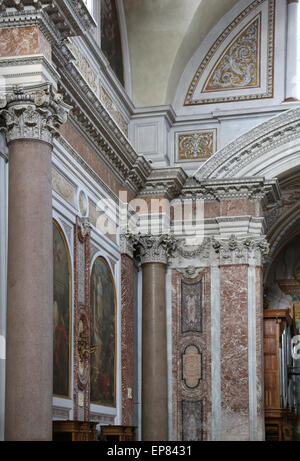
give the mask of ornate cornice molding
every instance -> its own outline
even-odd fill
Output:
[[[56,43],[68,37],[82,35],[92,27],[96,25],[83,0],[2,0],[0,3],[0,23],[1,27],[9,28],[14,27],[39,26],[39,27],[51,44]]]
[[[64,103],[60,94],[55,92],[52,84],[46,83],[25,87],[15,86],[6,94],[5,99],[1,101],[0,108],[2,108],[0,113],[4,120],[4,129],[6,133],[7,143],[21,139],[37,140],[52,144],[53,138],[59,135],[58,130],[61,124],[66,122],[71,107]]]
[[[209,178],[238,178],[242,169],[264,155],[293,140],[300,137],[300,108],[296,108],[284,112],[276,116],[247,132],[217,152],[207,161],[202,165],[194,175],[194,178],[200,181]]]
[[[182,190],[181,197],[184,198],[193,198],[202,199],[206,201],[240,200],[242,199],[253,200],[261,200],[266,199],[267,203],[277,201],[280,197],[280,192],[277,180],[266,180],[263,178],[258,177],[252,178],[241,178],[197,180],[195,177],[189,177],[186,182]]]
[[[235,235],[231,235],[229,239],[218,239],[214,237],[210,237],[204,238],[202,244],[195,247],[186,247],[183,240],[177,247],[175,254],[175,256],[180,256],[186,259],[192,259],[197,258],[199,261],[204,260],[208,265],[212,263],[220,265],[228,265],[249,264],[257,266],[262,266],[264,259],[268,254],[269,250],[269,245],[264,236],[258,237],[253,237],[251,236],[238,239]]]
[[[178,167],[179,168],[156,168],[152,170],[139,194],[139,197],[159,196],[163,196],[169,200],[173,199],[179,195],[188,177],[184,170]]]
[[[169,258],[176,249],[177,241],[175,237],[171,235],[165,234],[158,235],[150,234],[143,235],[141,234],[127,234],[123,237],[127,239],[127,248],[132,249],[132,253],[135,258],[140,261],[142,265],[149,263],[158,263],[167,264],[169,259]]]

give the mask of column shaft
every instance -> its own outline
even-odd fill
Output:
[[[6,427],[5,436],[6,440],[52,440],[52,391],[53,357],[53,265],[51,161],[51,145],[37,140],[17,140],[9,143],[9,166],[8,269],[7,332],[6,378]]]
[[[168,440],[168,413],[167,390],[167,356],[166,333],[166,311],[165,288],[165,281],[166,265],[161,263],[148,263],[143,265],[143,314],[142,323],[143,329],[142,352],[142,399],[143,403],[142,412],[142,439],[150,441],[161,441]]]

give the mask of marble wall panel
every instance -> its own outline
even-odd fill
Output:
[[[173,440],[210,440],[211,436],[211,329],[210,306],[210,269],[206,268],[193,279],[188,279],[175,269],[172,273],[172,375],[173,379],[172,386],[172,410]],[[192,314],[187,307],[188,301],[197,292],[195,307],[198,311],[202,310],[202,327],[186,331],[182,329],[182,315],[191,318]],[[184,291],[184,296],[182,296],[182,286]]]

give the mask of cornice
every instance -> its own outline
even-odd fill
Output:
[[[241,178],[207,179],[199,180],[194,177],[189,177],[185,183],[181,194],[181,198],[193,198],[202,199],[206,201],[240,200],[242,199],[253,200],[264,200],[268,203],[276,201],[280,198],[280,190],[277,180],[266,180],[262,177]]]
[[[57,43],[68,37],[82,35],[86,33],[91,27],[96,25],[83,0],[2,0],[0,4],[0,25],[5,28],[31,26],[38,25],[51,44]]]
[[[134,107],[131,119],[133,119],[131,120],[147,118],[164,117],[167,121],[170,127],[171,126],[175,123],[176,119],[176,114],[172,106],[168,105],[164,106],[160,106],[142,107]]]
[[[36,55],[25,56],[5,57],[0,57],[0,68],[17,68],[20,66],[33,66],[40,65],[43,70],[45,69],[53,80],[53,82],[57,82],[61,76],[59,74],[53,66],[44,55],[40,54]],[[28,75],[22,68],[22,72],[19,74],[13,72],[13,75],[5,74],[5,78],[8,79],[13,76],[14,80],[17,77],[23,77]],[[34,72],[34,74],[40,75],[42,71]]]
[[[185,183],[188,177],[184,170],[179,167],[174,167],[170,168],[153,168],[150,174],[147,178],[142,190],[139,193],[139,197],[164,196],[168,199],[171,200],[175,198],[180,194]]]
[[[208,160],[202,165],[194,175],[194,178],[200,181],[206,178],[231,178],[238,177],[242,168],[261,157],[265,154],[294,139],[299,137],[300,133],[300,106],[286,111],[272,118],[244,134],[217,152]]]

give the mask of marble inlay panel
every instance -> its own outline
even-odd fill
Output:
[[[211,440],[211,333],[210,302],[211,297],[210,290],[210,268],[202,270],[194,279],[188,279],[179,271],[173,269],[172,276],[172,374],[173,378],[172,389],[172,413],[173,440]],[[182,331],[182,316],[186,316],[186,326],[190,321],[197,326],[195,330]],[[194,309],[197,305],[198,309],[198,317],[194,317]],[[199,419],[199,401],[201,402],[201,423]],[[199,328],[200,322],[200,305],[202,310],[201,319],[201,328]],[[183,401],[188,402],[184,408]],[[195,318],[199,319],[194,323]]]
[[[182,400],[182,441],[203,441],[203,400],[196,401],[192,401]]]

